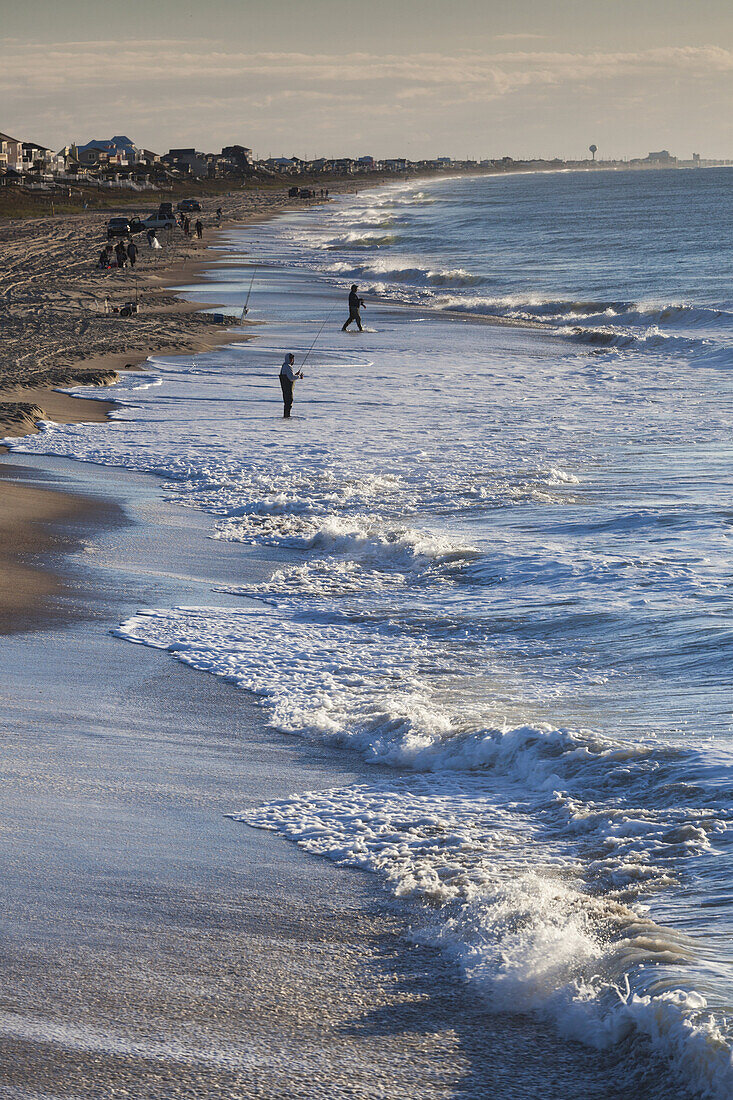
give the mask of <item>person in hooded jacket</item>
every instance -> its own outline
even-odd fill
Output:
[[[349,325],[356,320],[359,332],[363,331],[360,314],[360,307],[364,307],[364,300],[357,295],[358,288],[356,284],[352,284],[349,296],[349,317],[342,327],[342,331],[347,331]]]
[[[283,362],[280,373],[280,383],[282,391],[284,407],[283,418],[290,418],[294,397],[293,392],[295,380],[303,377],[302,371],[294,371],[294,365],[295,359],[293,353],[288,353]]]

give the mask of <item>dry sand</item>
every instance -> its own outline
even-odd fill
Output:
[[[47,401],[31,400],[26,391],[78,384],[107,384],[118,369],[137,365],[154,352],[199,351],[226,341],[228,336],[210,314],[200,312],[195,303],[182,303],[169,288],[194,279],[204,257],[207,267],[218,258],[209,246],[217,239],[211,215],[202,215],[206,224],[203,241],[186,238],[180,230],[160,234],[164,250],[155,253],[148,248],[144,236],[136,238],[140,251],[136,268],[101,270],[96,266],[100,250],[106,242],[106,217],[97,214],[7,222],[0,229],[0,324],[3,334],[3,352],[0,361],[0,430],[8,423],[17,430],[17,403],[37,404],[48,414]],[[224,214],[223,227],[234,222],[247,222],[293,205],[284,191],[237,192],[220,200]],[[138,298],[140,312],[125,318],[113,311]],[[89,420],[99,415],[99,410],[91,408]]]

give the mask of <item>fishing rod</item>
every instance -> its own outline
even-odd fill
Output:
[[[259,265],[255,265],[253,270],[250,284],[248,292],[242,311],[240,320],[241,319],[242,321],[248,312],[248,305],[250,298],[254,281],[255,276]]]
[[[315,346],[325,326],[328,322],[335,311],[337,307],[334,306],[322,323],[313,341],[300,366],[300,370],[302,373],[303,368]]]

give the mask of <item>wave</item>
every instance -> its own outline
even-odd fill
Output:
[[[383,248],[398,243],[402,238],[396,233],[365,233],[356,231],[348,233],[340,237],[336,237],[327,241],[323,247],[330,251],[369,250]]]
[[[339,516],[333,513],[322,516],[295,513],[289,505],[281,511],[280,503],[275,501],[249,509],[229,518],[218,526],[215,537],[226,541],[249,542],[343,556],[354,562],[403,572],[429,569],[434,566],[464,562],[479,555],[479,551],[470,546],[462,546],[443,536],[433,535],[401,524],[392,526],[375,516],[361,515]]]
[[[662,331],[656,324],[643,331],[634,332],[624,328],[573,326],[560,326],[555,331],[558,336],[568,338],[591,346],[622,350],[635,349],[654,349],[677,355],[683,355],[690,359],[700,360],[709,365],[733,366],[733,352],[730,347],[709,339],[701,339]]]
[[[733,321],[733,314],[725,309],[679,303],[658,304],[635,302],[631,300],[565,299],[540,295],[517,293],[508,295],[496,295],[471,298],[462,297],[449,300],[439,300],[436,304],[445,309],[461,309],[476,312],[492,312],[515,318],[553,322],[598,319],[617,319],[621,322],[650,324],[655,323],[672,325],[680,322],[693,325],[728,324]]]
[[[185,663],[223,677],[254,693],[267,707],[275,728],[356,749],[370,762],[413,773],[396,780],[298,796],[233,816],[251,825],[276,830],[316,854],[378,873],[396,896],[430,903],[416,936],[437,945],[459,965],[469,983],[494,1011],[529,1012],[554,1023],[560,1033],[601,1049],[640,1033],[707,1096],[724,1097],[731,1084],[730,1048],[698,992],[674,984],[680,964],[691,973],[695,958],[690,944],[637,911],[634,900],[675,881],[681,861],[702,857],[725,828],[731,791],[719,789],[714,805],[701,805],[700,767],[693,754],[648,744],[624,744],[581,731],[564,730],[545,725],[465,730],[466,714],[451,714],[422,677],[428,651],[401,631],[390,637],[366,623],[355,645],[353,624],[281,618],[264,610],[181,608],[140,613],[118,630],[123,638],[166,649]],[[545,874],[527,869],[525,850],[544,851]],[[391,672],[399,659],[400,677]]]
[[[395,282],[427,287],[434,286],[476,286],[485,284],[487,280],[482,276],[474,274],[463,268],[437,268],[430,266],[401,266],[398,260],[382,260],[375,262],[366,262],[358,265],[341,263],[332,265],[328,270],[328,274],[341,276],[345,278],[366,279],[371,281],[382,280],[384,287]]]
[[[600,1050],[643,1038],[693,1088],[706,1097],[729,1098],[733,1080],[729,1041],[707,1012],[706,999],[692,989],[675,987],[667,974],[673,964],[691,964],[690,948],[683,939],[614,898],[595,896],[582,882],[577,860],[556,852],[546,876],[523,867],[522,847],[536,841],[515,815],[499,810],[478,783],[441,781],[427,788],[419,783],[379,784],[309,793],[231,816],[252,826],[277,831],[313,854],[377,873],[396,896],[431,903],[412,938],[438,947],[456,964],[475,993],[491,1011],[530,1014],[553,1024],[560,1034]]]

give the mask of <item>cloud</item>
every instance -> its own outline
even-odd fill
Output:
[[[367,140],[390,143],[428,128],[461,141],[489,116],[520,119],[531,131],[538,111],[544,111],[558,133],[574,132],[578,105],[594,96],[596,116],[621,114],[631,95],[647,105],[647,116],[656,95],[659,119],[669,120],[669,94],[685,87],[685,108],[706,94],[722,103],[730,93],[733,76],[733,51],[717,46],[668,46],[632,51],[580,51],[519,48],[519,40],[534,36],[501,36],[508,48],[415,53],[404,55],[355,51],[345,54],[260,51],[251,53],[217,41],[185,41],[67,42],[50,47],[15,41],[4,46],[0,83],[6,130],[34,130],[42,121],[49,141],[62,142],[91,138],[95,129],[142,127],[146,144],[198,142],[212,148],[218,135],[231,133],[233,124],[249,133],[248,144],[273,140],[316,142],[337,132],[367,134]],[[74,132],[69,132],[68,118],[74,118]]]
[[[257,81],[293,89],[318,85],[324,90],[388,83],[404,92],[411,87],[484,87],[490,94],[507,95],[516,89],[635,76],[665,75],[672,79],[684,74],[706,76],[733,72],[733,51],[715,46],[689,47],[660,47],[637,52],[591,53],[547,51],[420,53],[409,55],[372,54],[357,52],[340,55],[236,51],[211,43],[202,43],[195,49],[186,41],[159,42],[140,41],[112,47],[109,43],[68,43],[53,47],[16,44],[5,53],[0,80],[0,90],[22,96],[21,84],[25,92],[55,94],[62,89],[95,88],[101,93],[112,85],[138,86],[141,82],[152,89],[168,83],[185,83],[191,88],[228,82],[245,87]]]

